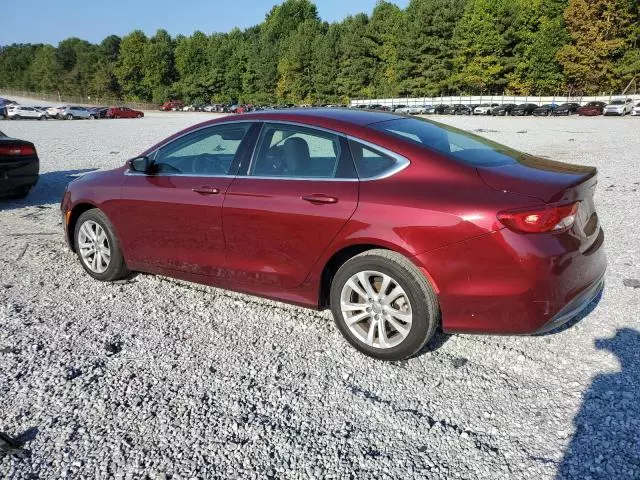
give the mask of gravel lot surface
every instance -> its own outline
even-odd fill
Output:
[[[640,478],[640,229],[637,224],[640,211],[640,118],[540,118],[438,117],[444,121],[525,151],[559,160],[598,166],[600,173],[596,203],[606,232],[609,263],[605,296],[587,317],[559,334],[536,337],[438,336],[424,355],[400,363],[384,363],[361,356],[342,339],[330,315],[162,277],[141,274],[118,284],[102,284],[91,279],[63,243],[58,203],[65,184],[75,175],[89,170],[113,168],[169,134],[213,115],[151,112],[142,120],[0,122],[2,132],[35,142],[41,157],[41,181],[25,201],[0,203],[0,430],[25,442],[23,455],[4,454],[0,438],[0,478],[181,478],[410,478],[457,479]]]

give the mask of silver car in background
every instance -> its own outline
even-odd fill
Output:
[[[603,114],[606,115],[618,115],[623,116],[632,111],[633,105],[633,100],[629,98],[621,98],[614,100],[609,104],[604,107]]]
[[[33,107],[24,106],[18,105],[12,105],[7,107],[7,118],[12,120],[23,119],[33,119],[44,120],[48,118],[46,112],[37,108]]]
[[[69,120],[82,119],[96,119],[97,115],[93,112],[84,107],[76,106],[64,106],[66,107],[61,107],[57,116],[58,118],[63,119]]]
[[[633,107],[631,111],[631,115],[634,116],[640,116],[640,102],[637,102]]]

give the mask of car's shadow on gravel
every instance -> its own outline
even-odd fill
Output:
[[[601,374],[595,377],[590,387],[585,394],[581,409],[574,419],[575,433],[566,451],[557,473],[557,479],[623,479],[640,478],[640,400],[640,332],[630,328],[621,328],[613,338],[597,339],[595,343],[596,348],[610,351],[618,357],[621,365],[621,372]]]
[[[23,199],[9,199],[0,197],[0,211],[12,210],[32,206],[41,206],[54,203],[59,203],[65,190],[66,185],[75,178],[84,174],[97,170],[98,169],[81,169],[77,170],[69,170],[43,173],[39,175],[38,183],[32,188],[28,196]]]

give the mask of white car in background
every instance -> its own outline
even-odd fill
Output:
[[[32,107],[18,105],[7,106],[7,118],[14,120],[25,118],[23,119],[34,119],[43,120],[48,118],[48,117],[45,111]]]
[[[491,103],[493,104],[482,104],[476,107],[473,111],[473,115],[490,115],[492,110],[496,107],[500,105],[496,103]]]
[[[634,116],[640,116],[640,102],[637,102],[633,107],[631,111],[631,115]]]
[[[45,109],[45,111],[50,118],[59,118],[60,113],[65,109],[67,108],[66,104],[61,106],[52,106]]]
[[[629,98],[621,98],[613,100],[610,104],[605,106],[603,111],[603,115],[618,115],[623,116],[632,111],[633,107],[633,100]]]

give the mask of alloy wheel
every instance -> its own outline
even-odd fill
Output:
[[[413,315],[410,301],[406,292],[396,280],[387,274],[376,271],[362,271],[352,275],[342,288],[340,307],[345,323],[353,335],[359,340],[369,346],[384,349],[396,347],[405,340],[411,330]]]
[[[91,220],[87,220],[81,226],[78,233],[78,247],[82,260],[88,269],[95,273],[104,273],[109,266],[111,258],[111,250],[108,238],[103,228],[98,223]]]

